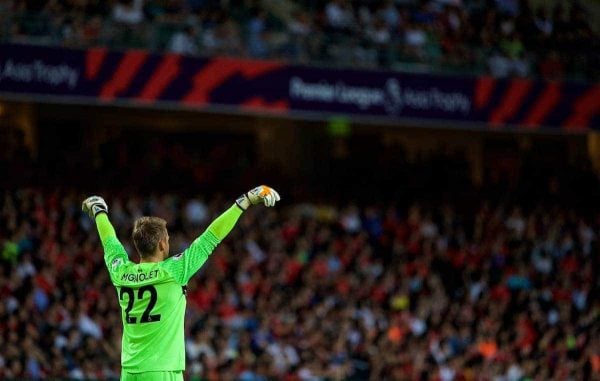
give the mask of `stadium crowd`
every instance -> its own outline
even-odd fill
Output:
[[[599,38],[584,7],[575,1],[566,6],[559,2],[532,7],[528,0],[307,0],[268,2],[253,0],[116,0],[110,1],[88,0],[48,0],[40,1],[11,0],[0,2],[0,37],[6,41],[74,46],[108,46],[114,48],[143,48],[193,55],[227,55],[287,59],[297,62],[370,67],[413,68],[467,72],[488,72],[497,76],[539,76],[552,79],[560,79],[565,77],[598,78]]]
[[[220,245],[202,270],[189,282],[186,322],[187,374],[190,379],[264,380],[268,377],[289,380],[337,379],[478,380],[582,380],[600,376],[600,304],[598,300],[598,232],[600,227],[598,215],[558,207],[542,208],[494,204],[480,200],[475,213],[465,213],[447,202],[437,207],[413,204],[403,208],[392,203],[377,205],[288,204],[274,210],[254,209],[245,214],[230,236]],[[94,224],[79,211],[84,194],[78,191],[19,188],[0,194],[0,348],[0,378],[70,377],[92,379],[118,377],[121,327],[120,312],[114,288],[110,285]],[[132,259],[136,258],[130,238],[132,220],[143,214],[158,215],[168,220],[172,251],[183,250],[228,203],[222,198],[185,197],[175,194],[140,196],[124,192],[106,194],[112,220]]]

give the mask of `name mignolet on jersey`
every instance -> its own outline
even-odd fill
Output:
[[[122,274],[121,279],[121,281],[137,282],[141,282],[152,279],[157,278],[159,270],[151,270],[153,271],[144,272],[136,274],[132,273],[126,273]]]

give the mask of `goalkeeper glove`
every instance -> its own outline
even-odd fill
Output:
[[[92,196],[84,200],[82,204],[82,211],[88,214],[91,218],[95,218],[99,213],[108,213],[108,207],[106,203],[102,197],[98,196]]]
[[[277,191],[265,185],[261,185],[240,196],[236,201],[236,204],[243,210],[245,210],[252,205],[255,205],[263,202],[265,206],[270,207],[274,206],[277,201],[280,201],[280,197]]]

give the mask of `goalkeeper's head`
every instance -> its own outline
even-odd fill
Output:
[[[169,237],[165,220],[157,217],[142,217],[135,220],[132,236],[134,244],[141,258],[141,262],[158,262],[167,258],[169,254]]]

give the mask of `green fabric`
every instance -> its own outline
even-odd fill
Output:
[[[233,228],[237,222],[239,218],[243,212],[235,203],[227,210],[212,222],[206,230],[210,232],[221,242],[229,233]]]
[[[149,372],[135,373],[129,373],[123,370],[121,374],[121,381],[183,381],[183,372],[181,371]]]
[[[99,213],[95,219],[97,228],[104,250],[104,260],[111,277],[111,281],[115,284],[115,279],[113,279],[116,270],[122,265],[130,262],[128,255],[123,246],[116,236],[116,233],[106,213]]]
[[[161,262],[142,263],[137,264],[125,259],[126,253],[116,237],[107,238],[105,245],[105,256],[111,280],[117,289],[123,324],[122,353],[121,360],[122,368],[127,372],[177,371],[185,369],[184,322],[186,298],[182,287],[198,270],[207,259],[219,242],[208,230],[199,237],[182,253],[169,258]]]
[[[167,271],[179,285],[185,285],[189,280],[200,268],[206,261],[209,256],[220,242],[214,234],[207,230],[199,237],[182,253],[173,256],[159,263],[162,268]]]
[[[128,379],[153,380],[149,377],[162,377],[165,371],[176,372],[185,370],[184,320],[186,305],[184,286],[206,261],[219,243],[232,229],[242,212],[235,204],[215,220],[184,252],[171,257],[161,262],[144,263],[136,264],[130,261],[123,246],[116,236],[115,232],[106,214],[99,214],[96,220],[104,250],[104,258],[112,283],[116,286],[123,324],[122,350],[121,363],[124,374]],[[149,374],[139,372],[162,372]],[[155,378],[161,380],[170,378]]]
[[[116,237],[115,231],[112,225],[109,220],[107,213],[101,213],[96,216],[95,220],[100,237],[100,238],[103,243],[107,238],[112,237]]]
[[[500,44],[502,48],[506,53],[508,57],[515,59],[522,58],[524,48],[522,43],[518,40],[513,40],[503,39]]]
[[[7,241],[4,245],[4,247],[2,251],[2,258],[8,262],[15,264],[17,263],[17,259],[19,254],[19,249],[18,244],[11,241]]]
[[[123,328],[121,364],[124,370],[131,373],[160,371],[181,371],[185,369],[184,320],[186,305],[186,299],[183,288],[163,266],[163,262],[142,263],[138,264],[130,262],[118,267],[111,275],[117,289],[117,295],[121,309]]]

